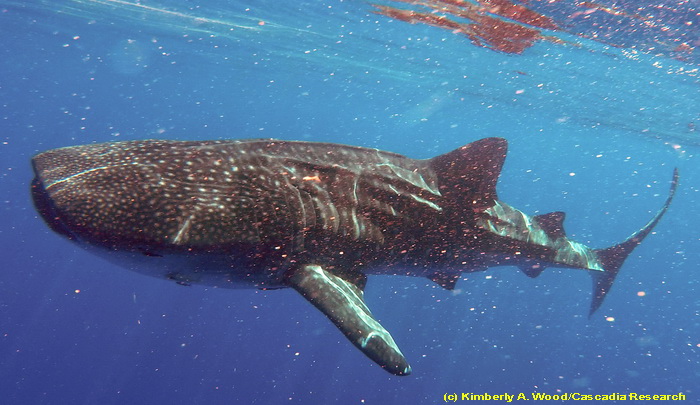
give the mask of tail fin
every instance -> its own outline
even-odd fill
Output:
[[[668,209],[676,191],[678,183],[678,170],[676,167],[673,174],[669,195],[664,205],[652,219],[640,230],[621,243],[617,245],[604,249],[600,249],[595,251],[604,270],[603,272],[592,272],[594,294],[589,314],[590,317],[601,305],[607,293],[609,292],[620,269],[625,260],[653,229]]]

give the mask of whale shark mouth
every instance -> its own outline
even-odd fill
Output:
[[[55,206],[54,202],[42,183],[38,178],[33,178],[31,185],[31,192],[34,205],[37,211],[46,224],[55,232],[73,241],[78,241],[77,236],[71,231],[69,226],[65,224]]]

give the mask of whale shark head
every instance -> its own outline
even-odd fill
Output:
[[[215,153],[222,142],[215,141],[195,142],[172,142],[151,140],[78,146],[56,149],[38,154],[32,159],[35,175],[32,185],[32,193],[35,205],[44,220],[52,229],[74,241],[85,242],[115,250],[131,249],[146,246],[152,249],[166,246],[170,249],[198,249],[223,243],[254,241],[257,235],[249,221],[239,221],[229,224],[225,219],[245,218],[244,211],[253,208],[246,198],[247,190],[243,184],[237,187],[235,202],[230,187],[224,191],[223,184],[230,179],[230,166],[224,169]]]
[[[123,238],[139,227],[139,208],[148,201],[148,187],[153,183],[149,178],[149,172],[144,170],[144,158],[133,153],[133,148],[115,147],[111,144],[100,144],[56,149],[36,155],[32,160],[35,176],[32,185],[32,194],[35,205],[43,220],[56,232],[76,242],[86,241],[100,243],[114,244],[118,240],[127,243],[136,242],[137,237]]]

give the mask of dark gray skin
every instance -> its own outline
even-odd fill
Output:
[[[389,333],[373,318],[362,297],[367,273],[426,277],[451,290],[461,275],[499,265],[518,265],[529,277],[536,277],[547,266],[587,269],[594,278],[593,313],[601,304],[626,256],[646,237],[667,210],[677,186],[676,171],[667,203],[646,226],[619,245],[597,251],[568,239],[563,229],[564,213],[557,212],[531,217],[497,199],[495,187],[507,150],[506,140],[489,137],[429,160],[416,160],[380,150],[332,144],[263,140],[184,142],[151,140],[68,147],[38,154],[33,160],[36,177],[32,184],[35,205],[52,230],[130,269],[183,284],[201,283],[226,288],[246,287],[268,289],[293,287],[329,317],[351,342],[382,367],[395,375],[409,375],[411,368]]]

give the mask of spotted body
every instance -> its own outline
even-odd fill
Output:
[[[668,207],[677,182],[675,174],[671,195],[662,210],[640,231],[618,246],[597,251],[567,238],[563,229],[564,214],[558,212],[532,217],[498,200],[495,187],[507,150],[506,140],[490,137],[429,160],[416,160],[380,150],[332,144],[267,140],[204,141],[194,142],[151,140],[110,143],[63,148],[41,153],[32,160],[36,174],[32,187],[35,203],[44,220],[57,232],[133,270],[185,284],[203,283],[220,287],[294,288],[328,316],[361,351],[387,370],[398,375],[410,374],[410,367],[389,333],[374,319],[364,301],[363,292],[367,274],[424,276],[451,290],[463,272],[482,271],[497,265],[516,265],[533,278],[548,266],[588,269],[594,276],[594,298],[591,313],[602,303],[624,259],[652,229]]]

